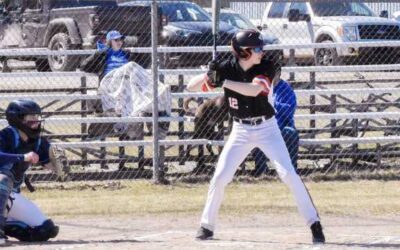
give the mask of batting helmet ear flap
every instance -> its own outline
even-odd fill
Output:
[[[234,42],[231,43],[232,53],[233,53],[235,57],[246,60],[250,58],[251,54],[251,49],[248,48],[244,49],[243,49],[236,45],[236,47]]]

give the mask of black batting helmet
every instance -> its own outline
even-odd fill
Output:
[[[34,129],[27,125],[23,121],[25,115],[34,114],[41,115],[41,109],[39,105],[35,102],[30,100],[16,100],[11,102],[10,102],[5,112],[6,116],[6,120],[8,121],[9,125],[17,128],[24,132],[28,137],[32,138],[36,138],[40,135],[41,129],[41,125],[38,126],[38,128]]]
[[[253,48],[262,47],[264,46],[264,42],[261,33],[253,29],[249,29],[245,30],[242,30],[236,33],[231,42],[232,50],[236,57],[244,59],[248,58],[252,55],[251,54],[250,50]]]

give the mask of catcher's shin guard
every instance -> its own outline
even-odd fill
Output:
[[[49,220],[44,221],[42,225],[34,227],[30,227],[30,226],[22,222],[18,221],[7,222],[5,229],[5,234],[10,237],[13,237],[21,241],[29,242],[42,241],[46,241],[57,236],[59,231],[59,227],[55,225],[51,219],[47,219]]]

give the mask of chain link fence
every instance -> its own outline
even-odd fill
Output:
[[[4,1],[0,2],[0,64],[3,72],[0,76],[0,111],[3,115],[9,102],[18,98],[33,99],[42,107],[45,120],[43,135],[65,149],[68,160],[72,167],[71,180],[151,178],[153,174],[154,139],[159,141],[158,168],[162,173],[159,178],[177,180],[200,179],[211,176],[232,124],[221,89],[215,92],[185,92],[185,86],[192,77],[206,71],[205,67],[212,58],[213,46],[211,14],[195,3],[183,1],[159,1],[157,14],[151,11],[151,1],[65,1],[49,1]],[[292,87],[296,98],[276,94],[274,103],[278,118],[282,121],[281,131],[298,172],[302,174],[320,173],[324,175],[344,170],[351,171],[352,175],[382,171],[398,171],[400,118],[399,107],[399,68],[400,24],[390,12],[374,13],[365,3],[344,1],[294,2],[277,1],[266,4],[258,24],[247,23],[247,28],[260,28],[266,43],[265,56],[281,67],[281,79]],[[230,55],[229,41],[246,22],[246,18],[230,10],[223,9],[217,38],[218,58],[222,60]],[[243,162],[237,174],[246,177],[260,177],[274,174],[274,167],[255,150]],[[152,94],[154,82],[158,85],[158,138],[153,137]],[[157,35],[157,80],[153,81],[151,53],[151,35]],[[28,172],[36,180],[55,180],[54,176],[38,165]],[[124,36],[106,40],[110,30],[118,30]],[[123,51],[112,50],[119,39],[123,42]],[[106,97],[115,105],[104,110]],[[131,66],[124,71],[116,68],[127,63]],[[153,30],[151,12],[159,28]],[[0,127],[8,126],[4,115]],[[117,71],[121,73],[113,77],[107,75]],[[293,114],[294,124],[290,121]]]

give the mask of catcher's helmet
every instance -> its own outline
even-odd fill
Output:
[[[236,33],[234,37],[232,38],[231,45],[233,52],[235,56],[243,59],[249,58],[251,55],[250,49],[264,46],[264,42],[261,33],[253,29],[249,29],[245,30],[242,30]]]
[[[23,122],[24,116],[30,114],[34,114],[41,115],[41,109],[39,105],[33,101],[29,100],[16,100],[11,102],[10,102],[5,112],[6,116],[6,120],[8,121],[9,125],[17,128],[24,132],[30,138],[37,138],[41,131],[41,124],[35,129],[33,129],[28,125]]]

